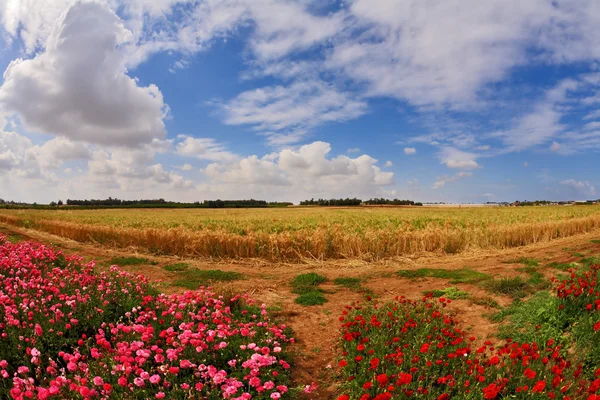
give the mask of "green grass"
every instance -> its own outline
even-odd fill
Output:
[[[319,274],[315,273],[304,273],[296,276],[291,283],[294,293],[301,294],[309,292],[317,291],[318,293],[319,290],[317,286],[327,281],[327,278]]]
[[[472,284],[477,283],[491,279],[490,275],[470,269],[447,270],[443,269],[439,269],[421,268],[422,269],[410,270],[400,270],[396,273],[401,277],[412,279],[424,278],[428,277],[444,279],[448,279],[453,284],[464,283],[468,283]]]
[[[571,263],[563,263],[553,262],[549,264],[548,263],[548,267],[556,269],[563,271],[567,271],[571,269],[572,268],[576,268],[580,266],[580,264],[575,262]]]
[[[539,260],[531,258],[521,257],[520,258],[507,260],[502,262],[509,264],[523,264],[527,266],[535,267],[539,266]]]
[[[496,300],[489,296],[485,296],[481,297],[477,296],[472,296],[474,297],[469,297],[469,300],[474,304],[484,306],[491,308],[500,309],[502,308],[498,302]]]
[[[231,271],[225,271],[217,269],[211,270],[190,269],[180,272],[181,279],[177,280],[174,285],[194,290],[202,286],[208,286],[214,282],[233,281],[243,279],[243,275],[239,273]]]
[[[155,261],[152,261],[146,258],[132,256],[128,257],[115,257],[108,261],[111,265],[126,266],[142,265],[146,264],[153,265],[159,264]]]
[[[600,264],[600,256],[591,256],[593,257],[588,257],[584,258],[579,261],[584,267],[588,267],[591,265]]]
[[[295,299],[296,303],[304,306],[308,306],[321,305],[327,302],[327,298],[321,293],[317,291],[310,291],[302,294]]]
[[[359,278],[343,277],[337,277],[339,278],[335,278],[333,282],[337,285],[356,290],[361,288],[361,279]]]
[[[586,256],[582,253],[576,252],[578,253],[574,253],[573,256],[574,257],[584,257]]]
[[[589,242],[596,244],[600,244],[600,239],[593,239]]]
[[[163,268],[168,271],[173,272],[179,272],[187,270],[189,268],[189,264],[185,263],[175,263],[173,264],[165,265]]]
[[[465,299],[469,296],[468,292],[460,290],[455,287],[449,287],[439,290],[427,291],[423,292],[424,296],[430,293],[435,297],[443,297],[452,300]]]
[[[297,275],[291,282],[292,292],[300,295],[295,299],[295,303],[305,306],[321,305],[327,302],[327,298],[323,295],[324,291],[317,286],[327,281],[327,278],[317,273],[306,273]]]
[[[510,278],[505,278],[497,279],[486,281],[483,286],[487,290],[495,294],[502,295],[506,295],[511,297],[517,299],[525,297],[528,293],[531,287],[522,277],[516,277]]]
[[[492,315],[490,319],[494,322],[503,322],[499,329],[498,336],[502,338],[511,338],[516,341],[521,342],[528,342],[545,343],[549,338],[558,339],[564,336],[564,330],[567,322],[564,315],[558,308],[559,300],[548,291],[539,291],[526,301],[515,300],[512,305],[501,311]]]
[[[11,243],[15,244],[20,242],[24,240],[22,236],[17,234],[12,234],[7,237],[7,240]]]

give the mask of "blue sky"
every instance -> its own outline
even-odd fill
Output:
[[[0,198],[41,202],[70,198],[133,198],[162,197],[181,202],[221,198],[253,198],[296,201],[312,197],[395,197],[426,201],[467,202],[599,198],[600,168],[596,167],[600,142],[600,5],[593,0],[532,1],[502,0],[409,1],[375,0],[322,1],[234,0],[160,0],[32,1],[10,0],[0,5],[0,136]]]

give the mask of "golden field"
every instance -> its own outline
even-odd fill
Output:
[[[90,242],[118,248],[134,247],[151,253],[192,257],[247,258],[262,258],[267,260],[292,261],[309,258],[318,259],[341,258],[369,260],[419,254],[427,252],[452,253],[481,249],[502,249],[553,240],[591,231],[600,227],[600,206],[553,206],[549,207],[469,208],[393,207],[318,208],[300,207],[265,209],[116,209],[82,210],[65,209],[55,210],[0,210],[0,222],[41,231],[82,242]]]

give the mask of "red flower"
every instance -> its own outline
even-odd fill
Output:
[[[386,374],[381,374],[377,375],[376,379],[380,386],[385,386],[388,382],[388,378]]]
[[[533,387],[533,392],[536,393],[536,392],[539,393],[543,392],[543,391],[546,386],[546,382],[544,381],[538,381]]]
[[[489,363],[492,365],[497,365],[500,361],[499,357],[498,356],[494,356],[490,358]]]
[[[596,322],[598,323],[594,324],[593,329],[594,327],[594,331],[596,331],[600,330],[600,322]]]
[[[397,383],[395,384],[400,385],[407,384],[411,383],[412,379],[412,375],[407,373],[400,372],[398,378]]]
[[[372,386],[372,382],[368,382],[364,383],[362,387],[363,387],[363,389],[367,390],[371,389],[373,385]]]
[[[345,360],[341,360],[338,362],[338,366],[343,368],[344,367],[347,365],[347,361]]]
[[[487,387],[483,389],[485,399],[495,399],[500,391],[501,391],[501,388],[497,385],[493,383]]]
[[[528,368],[524,371],[524,375],[529,379],[534,379],[536,375],[536,372],[529,368]]]
[[[430,345],[427,343],[426,343],[421,346],[420,351],[421,353],[425,353],[428,352]]]
[[[340,396],[336,399],[339,400],[349,400],[350,398],[350,396],[346,394],[344,394]]]
[[[448,394],[444,393],[439,396],[438,396],[437,400],[446,400],[450,399],[450,396]]]

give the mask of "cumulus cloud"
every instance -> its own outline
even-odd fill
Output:
[[[18,59],[11,62],[4,74],[4,82],[0,88],[0,106],[6,111],[18,114],[25,128],[30,131],[59,135],[74,141],[82,141],[107,145],[119,145],[134,146],[164,137],[166,132],[163,120],[167,111],[161,92],[155,85],[143,87],[127,75],[124,65],[124,53],[119,47],[128,41],[131,34],[108,6],[94,2],[76,3],[57,20],[46,44],[45,51],[30,59]]]
[[[403,151],[405,155],[412,155],[416,154],[417,151],[416,150],[414,147],[405,147]]]
[[[388,160],[388,162],[387,160],[384,166],[387,167],[392,167],[393,165],[393,163],[392,162]]]
[[[595,196],[596,192],[595,188],[590,182],[584,181],[578,181],[574,179],[567,179],[569,180],[564,180],[559,183],[565,186],[570,189],[573,194],[585,196]]]
[[[360,149],[358,148],[348,148],[347,151],[347,153],[356,153],[360,152]]]
[[[327,156],[331,150],[330,144],[323,142],[314,142],[296,149],[286,149],[259,158],[255,155],[246,157],[232,164],[222,163],[214,163],[209,165],[204,169],[204,173],[215,182],[243,185],[261,185],[267,188],[281,186],[297,200],[305,196],[312,196],[325,193],[331,196],[349,195],[361,193],[365,194],[377,192],[377,188],[393,184],[393,172],[383,172],[376,164],[377,160],[367,155],[363,155],[353,158],[343,155],[331,158]]]
[[[169,147],[168,143],[155,141],[149,145],[142,146],[132,150],[124,147],[94,150],[88,164],[87,177],[92,183],[101,187],[105,186],[134,191],[139,190],[144,186],[153,185],[166,185],[171,188],[186,189],[193,188],[193,182],[185,179],[176,173],[165,170],[163,165],[155,162],[155,154],[164,153]]]
[[[445,175],[437,177],[436,180],[432,186],[432,189],[439,189],[444,187],[448,183],[454,182],[464,178],[471,177],[473,173],[469,172],[466,172],[462,171],[464,172],[459,172],[456,174],[452,176]]]
[[[479,164],[475,161],[477,157],[477,155],[473,153],[464,151],[451,147],[443,147],[437,156],[440,158],[442,164],[445,164],[448,168],[459,169],[464,169],[468,170],[473,169],[480,168]]]

